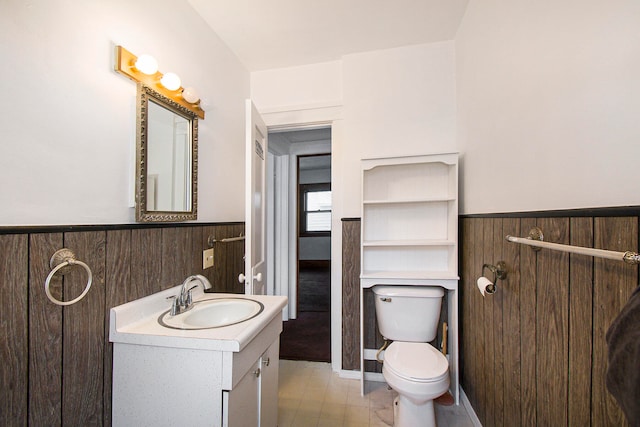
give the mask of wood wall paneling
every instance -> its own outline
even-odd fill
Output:
[[[0,383],[3,387],[2,397],[0,401],[0,425],[4,426],[15,425],[27,425],[28,357],[28,280],[28,236],[23,235],[0,236],[0,293],[3,297],[4,304],[0,313],[0,346]]]
[[[537,290],[536,285],[537,257],[536,252],[528,248],[520,247],[520,303],[521,339],[520,343],[521,353],[521,426],[538,426],[537,421],[536,401],[537,389],[536,337],[537,331],[536,323],[537,313]],[[522,236],[527,236],[530,229],[536,225],[535,219],[523,218],[520,225]],[[507,304],[512,303],[508,300]]]
[[[111,426],[111,387],[112,347],[108,340],[109,308],[179,284],[188,275],[202,272],[202,250],[207,247],[204,236],[210,226],[216,234],[221,227],[230,227],[221,238],[238,236],[245,229],[242,224],[208,226],[176,227],[134,227],[130,229],[5,233],[0,236],[0,292],[12,300],[0,312],[0,331],[3,335],[0,351],[3,363],[0,372],[4,393],[0,403],[0,425],[60,426],[64,425]],[[49,301],[43,289],[45,280],[50,271],[49,261],[54,252],[64,247],[69,248],[92,269],[93,281],[89,294],[75,304],[63,307]],[[51,281],[50,291],[58,300],[70,300],[79,295],[86,285],[87,275],[84,269],[78,266],[63,276],[56,274]],[[244,245],[240,242],[217,247],[217,254],[223,261],[234,260],[232,268],[220,268],[219,283],[237,283],[237,273],[243,269]]]
[[[131,277],[130,290],[128,294],[128,300],[134,300],[153,293],[158,292],[167,287],[167,285],[163,286],[164,280],[162,276],[162,229],[138,229],[132,230],[131,249],[132,264],[131,269]]]
[[[111,426],[111,402],[113,355],[113,347],[109,340],[109,308],[123,304],[130,300],[127,295],[127,291],[131,282],[132,255],[131,248],[132,234],[131,230],[114,230],[107,232],[106,239],[105,264],[105,296],[104,319],[104,386],[103,390],[104,420],[104,425]]]
[[[360,279],[360,221],[342,221],[342,228],[342,322],[342,370],[360,370]]]
[[[593,349],[592,388],[592,425],[625,425],[624,417],[613,398],[606,390],[605,384],[606,364],[607,357],[605,335],[609,326],[626,303],[632,292],[638,284],[638,271],[637,266],[632,266],[616,261],[601,259],[596,259],[594,272]],[[638,218],[621,217],[623,218],[594,218],[594,238],[596,247],[620,251],[632,250],[637,252],[638,242]]]
[[[28,403],[29,425],[39,425],[56,426],[62,424],[62,307],[55,305],[49,301],[44,292],[43,287],[44,282],[50,271],[49,261],[54,252],[63,247],[63,233],[30,234],[29,265],[29,380]],[[52,278],[50,289],[53,296],[58,299],[62,298],[62,278],[57,275]]]
[[[571,425],[586,426],[590,424],[591,394],[584,391],[591,388],[592,333],[587,333],[593,329],[593,318],[592,313],[593,303],[593,257],[575,254],[570,254],[569,323],[569,367],[570,371],[568,387],[568,420]],[[570,222],[571,236],[571,245],[587,247],[593,247],[593,218],[571,218]]]
[[[546,241],[621,251],[638,249],[638,217],[609,217],[597,218],[580,216],[576,217],[525,218],[464,218],[461,222],[461,336],[462,386],[483,425],[500,426],[572,425],[589,426],[623,426],[627,423],[604,384],[607,351],[604,333],[638,284],[638,267],[622,263],[543,249],[537,252],[528,247],[506,242],[504,235],[527,236],[530,229],[535,226],[542,228]],[[498,289],[494,295],[482,298],[475,285],[483,263],[494,263],[504,259],[508,267],[508,279],[498,282]]]
[[[520,245],[511,244],[503,238],[507,235],[521,236],[519,219],[504,218],[500,240],[495,244],[500,246],[502,253],[500,260],[506,263],[508,270],[506,279],[499,282],[502,296],[502,304],[503,328],[502,332],[503,366],[503,404],[502,425],[509,426],[519,425],[521,418],[521,352],[520,341],[521,337],[520,310],[520,268],[513,268],[520,265]]]
[[[63,308],[63,316],[62,403],[62,421],[64,425],[103,426],[104,358],[105,329],[104,322],[105,292],[105,254],[106,232],[92,232],[64,233],[64,246],[72,250],[78,258],[89,266],[93,274],[93,281],[90,290],[83,299],[76,303]],[[88,278],[85,269],[77,266],[63,277],[65,301],[79,296],[85,288]]]
[[[548,250],[542,250],[538,253],[537,276],[537,313],[545,313],[536,317],[537,325],[536,345],[537,399],[537,423],[543,425],[563,425],[567,421],[568,345],[568,296],[569,282],[568,253]],[[545,238],[552,242],[569,244],[569,220],[565,218],[541,219],[537,224],[545,233]]]

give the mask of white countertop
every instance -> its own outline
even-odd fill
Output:
[[[254,300],[263,304],[264,310],[257,316],[244,322],[223,327],[194,330],[182,330],[169,328],[159,324],[158,318],[171,307],[171,301],[166,299],[179,293],[180,285],[161,292],[115,307],[110,309],[110,327],[109,340],[115,343],[206,350],[239,352],[276,316],[280,316],[287,302],[287,298],[283,296],[249,295],[214,293],[204,293],[200,288],[194,289],[193,296],[194,302],[222,298],[244,298]]]

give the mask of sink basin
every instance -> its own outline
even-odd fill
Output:
[[[255,317],[263,311],[264,307],[262,303],[254,300],[243,298],[221,298],[194,302],[192,308],[185,312],[171,317],[168,310],[159,316],[158,321],[161,325],[169,328],[187,330],[192,330],[216,328],[232,325],[246,321]]]

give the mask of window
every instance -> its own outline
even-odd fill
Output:
[[[331,231],[331,213],[332,205],[330,184],[305,184],[300,186],[300,235],[329,235]]]

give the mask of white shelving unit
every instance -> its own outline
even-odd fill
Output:
[[[372,159],[362,160],[361,265],[361,301],[363,301],[362,290],[379,284],[399,285],[441,286],[447,290],[449,358],[451,374],[452,393],[458,402],[458,280],[458,153]],[[361,365],[362,381],[367,376],[364,370],[364,360],[375,360],[375,349],[366,349],[361,338],[362,361]],[[361,337],[363,336],[363,311],[361,303]]]

